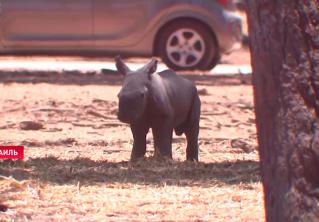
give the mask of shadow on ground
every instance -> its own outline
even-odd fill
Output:
[[[121,85],[122,81],[122,76],[115,71],[111,70],[103,70],[100,72],[87,72],[83,73],[78,71],[47,72],[39,71],[33,71],[21,70],[19,71],[0,71],[0,83],[31,83],[35,84],[40,83],[44,83],[66,85],[74,84],[81,85]],[[251,84],[251,75],[215,75],[207,73],[200,73],[193,72],[189,73],[178,73],[182,76],[193,81],[197,84],[204,85],[230,85]]]
[[[172,161],[174,160],[159,160],[152,158],[146,158],[134,163],[126,161],[122,162],[94,161],[87,158],[80,158],[69,160],[65,160],[54,157],[48,157],[44,158],[30,159],[24,161],[17,162],[11,161],[4,161],[0,162],[0,174],[6,176],[11,176],[18,180],[24,180],[29,179],[61,185],[66,184],[75,184],[79,181],[85,185],[93,185],[97,183],[127,183],[151,185],[156,185],[160,186],[165,185],[190,186],[210,187],[219,184],[227,184],[231,185],[240,184],[246,184],[260,181],[259,172],[259,163],[254,161],[248,161],[238,160],[234,162],[199,163]]]

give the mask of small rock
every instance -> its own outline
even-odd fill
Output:
[[[19,123],[21,124],[19,125],[21,130],[39,130],[44,128],[43,124],[38,122],[32,121],[24,121]]]
[[[8,210],[8,206],[4,205],[5,204],[0,204],[0,212],[6,212]]]
[[[198,89],[198,94],[201,95],[209,95],[209,94],[206,88],[202,88],[204,89]]]

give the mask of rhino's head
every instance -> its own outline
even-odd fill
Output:
[[[149,94],[149,85],[152,73],[156,72],[157,66],[157,60],[153,58],[150,62],[140,69],[136,71],[131,71],[126,64],[125,65],[119,56],[115,58],[116,65],[118,72],[124,75],[124,79],[122,87],[118,95],[119,100],[118,119],[123,122],[128,123],[132,123],[139,119],[143,115],[147,102]]]

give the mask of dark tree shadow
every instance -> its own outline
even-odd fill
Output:
[[[49,157],[45,158],[29,159],[25,161],[16,162],[12,161],[4,161],[0,162],[0,174],[6,176],[11,176],[18,180],[32,179],[55,184],[74,184],[79,181],[85,185],[92,185],[98,183],[125,183],[138,184],[163,185],[194,186],[209,187],[220,183],[232,185],[241,184],[246,184],[260,181],[259,170],[259,163],[254,161],[241,161],[213,163],[202,163],[182,162],[170,160],[158,160],[154,158],[146,158],[134,163],[126,161],[122,162],[96,161],[86,158],[81,158],[69,160],[65,160],[54,157]]]
[[[20,71],[0,71],[0,83],[31,83],[35,84],[40,83],[44,83],[64,85],[71,85],[69,84],[76,85],[120,85],[122,82],[122,76],[116,72],[111,70],[104,71],[107,73],[100,73],[90,72],[82,73],[78,71],[64,71],[60,72],[50,71],[42,72],[44,71],[26,71],[22,70]]]
[[[76,70],[74,71],[64,71],[60,72],[54,71],[29,71],[25,70],[11,71],[0,71],[0,83],[31,83],[35,84],[40,83],[44,83],[66,85],[110,85],[122,85],[122,76],[117,73],[115,70],[104,69],[99,72],[81,72]],[[207,73],[201,73],[201,74],[193,72],[191,73],[187,73],[183,72],[178,74],[198,84],[203,85],[232,85],[251,84],[251,75],[215,75]]]

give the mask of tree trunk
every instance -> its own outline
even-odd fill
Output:
[[[250,45],[252,56],[253,80],[255,100],[256,118],[261,166],[262,181],[264,188],[266,215],[267,221],[286,222],[298,221],[311,222],[319,221],[319,0],[246,0],[249,27]]]

